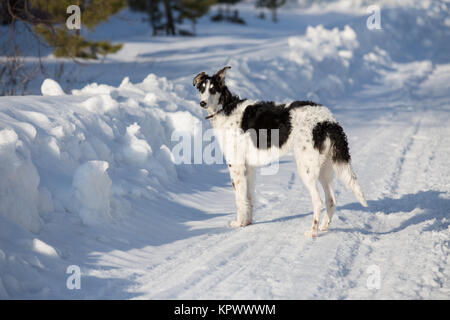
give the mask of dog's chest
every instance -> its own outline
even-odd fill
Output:
[[[239,110],[237,110],[228,116],[226,115],[221,115],[217,117],[214,119],[212,124],[214,128],[214,129],[223,130],[239,130],[241,127],[242,119],[242,115],[243,113]]]

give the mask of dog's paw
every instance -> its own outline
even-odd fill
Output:
[[[238,228],[242,226],[240,222],[234,220],[233,222],[232,220],[229,224],[229,227],[232,228]]]
[[[329,225],[328,223],[324,223],[319,227],[319,231],[321,232],[325,232],[328,231],[328,227]]]
[[[229,223],[229,227],[234,228],[244,227],[251,224],[251,222],[249,221],[242,223],[234,220]]]
[[[317,230],[309,230],[305,232],[304,235],[307,238],[316,238],[318,235]]]

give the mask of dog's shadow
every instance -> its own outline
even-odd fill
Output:
[[[431,191],[420,191],[414,194],[406,194],[397,199],[389,197],[376,200],[368,200],[368,207],[362,207],[358,202],[350,203],[336,208],[337,212],[344,210],[362,211],[368,214],[372,214],[381,212],[387,215],[391,215],[403,212],[411,212],[415,209],[421,209],[419,213],[413,214],[398,226],[383,232],[372,231],[367,229],[351,226],[347,228],[335,228],[332,223],[330,227],[330,231],[347,232],[357,232],[369,235],[380,235],[394,233],[402,230],[410,226],[419,224],[426,221],[431,221],[422,231],[440,231],[448,228],[449,222],[444,219],[449,217],[450,209],[450,199],[444,198],[447,193],[442,191]],[[297,214],[265,221],[255,222],[255,224],[262,224],[284,222],[313,215],[311,211],[307,213]],[[351,217],[345,217],[344,213],[341,217],[345,221],[350,222]],[[323,210],[322,215],[326,214]]]
[[[379,232],[356,227],[342,228],[330,228],[330,230],[345,232],[359,232],[363,234],[371,234],[380,235],[394,233],[403,230],[408,227],[429,221],[423,231],[440,231],[448,228],[449,224],[448,219],[450,211],[450,199],[443,197],[449,193],[441,191],[427,190],[429,191],[420,191],[414,194],[406,194],[397,199],[389,197],[376,200],[368,200],[368,207],[364,208],[358,203],[352,203],[337,207],[337,210],[354,210],[366,212],[370,214],[375,213],[382,213],[387,216],[403,212],[410,213],[415,209],[421,209],[417,214],[412,213],[410,217],[406,219],[399,225],[387,231]]]
[[[253,222],[252,224],[256,225],[259,224],[263,224],[274,223],[285,222],[296,219],[305,217],[313,214],[312,212],[308,212],[310,213],[298,214],[282,217],[276,218],[276,219],[261,221]]]

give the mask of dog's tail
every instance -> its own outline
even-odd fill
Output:
[[[350,163],[351,159],[346,135],[341,126],[336,122],[325,121],[317,124],[313,130],[314,147],[318,149],[321,153],[326,147],[326,141],[328,137],[330,143],[329,148],[329,152],[333,164],[333,168],[337,176],[344,184],[347,188],[351,190],[357,199],[364,207],[368,206],[361,187],[358,182],[356,176],[351,167]]]
[[[366,201],[361,187],[358,182],[349,162],[333,162],[333,167],[335,172],[337,176],[344,184],[347,188],[351,190],[357,199],[364,207],[368,206]]]

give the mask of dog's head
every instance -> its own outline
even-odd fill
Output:
[[[200,95],[200,107],[207,109],[209,113],[214,113],[218,111],[221,103],[221,97],[226,89],[225,83],[225,79],[226,71],[232,67],[227,66],[220,70],[215,74],[213,76],[209,76],[204,72],[199,73],[193,80],[193,85],[196,86],[199,91]]]

